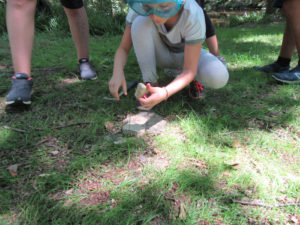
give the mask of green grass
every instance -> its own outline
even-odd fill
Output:
[[[116,145],[107,137],[111,135],[105,128],[105,122],[112,122],[119,125],[122,118],[128,114],[137,112],[132,91],[118,103],[103,100],[109,93],[107,85],[112,72],[114,52],[118,46],[121,36],[91,37],[91,55],[100,79],[90,82],[81,82],[77,80],[76,52],[71,39],[55,33],[36,34],[33,62],[34,90],[32,107],[25,109],[10,109],[4,107],[5,96],[10,87],[10,76],[12,72],[7,36],[0,37],[0,65],[6,65],[5,69],[0,70],[0,158],[0,224],[175,224],[293,224],[292,218],[300,215],[299,206],[290,206],[270,208],[238,204],[233,201],[259,202],[268,205],[294,203],[299,200],[300,184],[299,173],[300,151],[300,85],[278,85],[270,76],[254,71],[252,66],[268,64],[278,57],[284,24],[274,24],[251,27],[221,28],[217,30],[222,54],[227,60],[230,72],[230,80],[225,88],[218,90],[207,90],[206,98],[200,102],[189,100],[186,89],[154,108],[155,112],[169,119],[169,127],[163,135],[140,139],[127,136],[125,144]],[[132,51],[126,69],[127,80],[140,80],[140,72]],[[6,167],[18,163],[18,171],[16,177],[10,174]],[[76,81],[63,85],[65,79],[72,79]],[[296,53],[291,65],[296,66]],[[87,122],[67,127],[66,125]]]

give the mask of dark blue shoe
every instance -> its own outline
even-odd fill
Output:
[[[283,73],[278,73],[273,75],[272,77],[278,81],[282,82],[283,83],[292,84],[296,84],[300,83],[300,65],[298,65],[298,66],[291,70],[291,71]]]
[[[6,98],[6,105],[13,105],[11,104],[20,105],[30,105],[31,103],[31,91],[33,84],[32,78],[27,75],[28,74],[22,73],[16,73],[12,78],[12,86]]]
[[[282,66],[276,62],[270,64],[269,65],[261,66],[254,66],[253,68],[256,70],[261,71],[267,73],[281,73],[288,72],[290,68],[289,66]]]

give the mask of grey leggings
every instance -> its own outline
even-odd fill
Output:
[[[131,34],[134,48],[138,63],[141,70],[144,82],[157,83],[157,74],[156,67],[171,69],[179,69],[183,68],[184,58],[184,53],[174,53],[169,50],[162,41],[155,26],[150,18],[146,17],[138,16],[133,22],[131,29]],[[204,85],[204,86],[215,89],[224,87],[228,81],[229,77],[228,70],[220,60],[205,50],[202,49],[198,65],[198,71],[195,79]]]

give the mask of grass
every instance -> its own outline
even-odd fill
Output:
[[[91,37],[91,55],[98,74],[98,80],[90,82],[79,82],[75,51],[71,38],[55,33],[40,33],[36,35],[33,63],[34,88],[33,105],[25,109],[11,109],[4,106],[5,96],[9,89],[12,70],[7,36],[0,37],[0,65],[6,67],[0,70],[0,157],[0,224],[228,224],[295,224],[300,215],[299,206],[265,207],[239,204],[234,201],[254,202],[270,205],[294,203],[299,201],[300,183],[299,175],[300,155],[299,141],[300,137],[300,85],[278,85],[270,76],[254,71],[251,66],[270,63],[277,58],[282,38],[283,24],[253,26],[217,29],[222,54],[227,60],[230,72],[230,81],[225,88],[218,90],[208,90],[204,102],[190,101],[185,89],[153,109],[169,120],[169,126],[165,133],[157,136],[140,138],[126,137],[123,144],[115,145],[111,139],[113,135],[105,126],[106,122],[112,122],[116,127],[127,114],[136,112],[132,91],[118,103],[104,101],[103,97],[109,95],[107,84],[112,74],[113,56],[121,37],[117,36]],[[139,80],[141,75],[132,51],[126,70],[127,80]],[[17,174],[11,175],[7,167],[18,163]],[[291,64],[296,65],[296,54]]]

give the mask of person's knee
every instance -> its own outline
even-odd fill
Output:
[[[225,69],[222,71],[217,72],[219,73],[210,74],[210,79],[211,77],[209,87],[215,89],[223,88],[227,83],[229,78],[229,74],[227,70]]]
[[[203,83],[203,85],[213,89],[218,89],[224,87],[227,83],[229,79],[229,74],[227,68],[220,62],[216,62],[212,64],[214,65],[206,65],[199,68],[199,77],[197,80],[202,83]]]
[[[151,20],[147,17],[138,16],[133,22],[131,28],[131,33],[133,38],[141,37],[145,35],[150,35],[152,30],[151,28],[154,26]]]
[[[7,5],[11,5],[9,6],[16,9],[22,9],[30,7],[35,7],[36,5],[36,0],[7,0]]]

